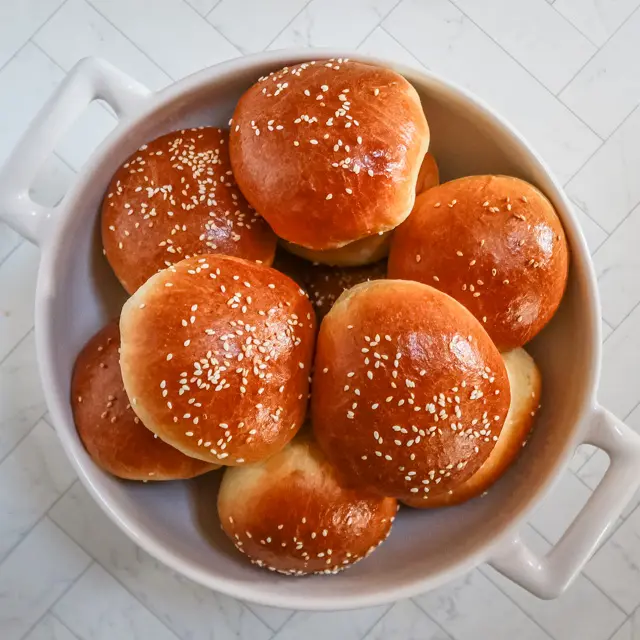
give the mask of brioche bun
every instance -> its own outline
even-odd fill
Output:
[[[381,260],[387,256],[390,248],[391,232],[385,232],[366,237],[348,244],[336,249],[330,249],[323,251],[314,250],[282,240],[281,245],[293,254],[314,263],[343,267],[351,267],[367,265]]]
[[[373,264],[357,267],[332,267],[321,264],[314,264],[301,259],[285,251],[278,251],[272,267],[281,271],[298,283],[307,293],[317,315],[318,321],[322,320],[343,292],[358,284],[372,280],[386,279],[386,261],[383,260]]]
[[[284,68],[260,79],[239,100],[232,118],[230,137],[231,162],[237,182],[246,198],[269,223],[278,236],[292,243],[317,251],[336,249],[368,236],[393,229],[408,216],[413,205],[418,172],[429,143],[429,130],[417,92],[402,76],[390,70],[341,58],[336,60],[314,61]]]
[[[112,321],[89,340],[76,359],[71,382],[71,405],[78,434],[86,450],[96,464],[104,470],[119,478],[130,480],[152,481],[182,479],[194,477],[217,468],[215,465],[188,457],[161,440],[145,427],[131,408],[123,385],[119,362],[120,335],[117,321]]]
[[[508,411],[510,396],[508,379],[501,356],[482,327],[469,312],[452,298],[426,285],[407,281],[378,280],[358,285],[343,293],[321,324],[316,351],[311,410],[314,433],[326,455],[350,482],[381,495],[407,499],[427,500],[433,495],[454,490],[474,474],[489,456],[497,440]]]
[[[416,196],[431,188],[440,184],[439,175],[439,170],[434,156],[429,151],[425,156],[420,169],[416,185]]]
[[[116,172],[108,188],[102,207],[102,238],[105,254],[117,277],[128,292],[132,293],[156,272],[192,255],[218,253],[237,256],[270,265],[275,253],[276,237],[266,223],[248,204],[240,192],[232,175],[228,149],[228,132],[213,127],[202,127],[195,129],[185,129],[164,135],[140,147]]]
[[[205,255],[185,260],[153,276],[124,304],[121,317],[121,365],[124,383],[133,408],[144,424],[163,440],[192,457],[225,465],[255,462],[278,451],[293,437],[304,421],[307,403],[310,370],[315,336],[315,317],[307,296],[293,281],[278,271],[237,258],[218,255]]]
[[[334,268],[323,266],[312,266],[307,270],[305,288],[319,320],[325,317],[342,293],[356,285],[366,282],[386,278],[386,261],[381,261],[374,264],[360,267],[344,268]]]
[[[426,502],[408,500],[404,503],[410,506],[432,508],[458,504],[480,495],[490,488],[504,473],[517,457],[525,444],[535,420],[535,416],[540,405],[541,387],[541,375],[532,357],[522,347],[502,354],[510,383],[511,401],[508,414],[498,440],[489,457],[475,474],[452,492],[438,495]]]
[[[559,306],[567,283],[569,253],[563,228],[551,203],[538,189],[520,179],[506,176],[471,176],[442,184],[427,191],[418,197],[412,215],[393,235],[388,267],[388,277],[419,281],[433,286],[457,299],[479,319],[500,350],[509,350],[523,345],[532,339],[550,320]]]
[[[260,463],[240,468],[230,468],[225,472],[218,496],[218,510],[222,528],[239,550],[258,566],[289,575],[301,575],[313,573],[332,574],[346,568],[371,553],[389,534],[397,509],[396,499],[375,496],[368,492],[346,486],[311,437],[301,435],[275,455]]]

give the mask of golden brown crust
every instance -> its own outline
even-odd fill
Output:
[[[102,206],[102,237],[105,254],[116,275],[128,292],[132,293],[156,272],[189,256],[207,253],[222,253],[271,264],[275,253],[276,237],[266,223],[248,204],[238,188],[232,175],[228,149],[228,132],[211,126],[172,132],[144,145],[127,160],[115,174],[110,184]]]
[[[390,70],[361,63],[340,59],[310,62],[282,69],[262,78],[241,97],[233,116],[230,138],[231,161],[236,179],[248,201],[261,213],[280,237],[313,250],[334,249],[373,234],[393,229],[409,215],[414,199],[417,176],[429,142],[429,131],[417,92],[403,77]]]
[[[418,281],[431,285],[452,296],[468,308],[481,322],[498,347],[507,350],[524,345],[534,337],[550,320],[560,303],[567,281],[569,255],[564,231],[552,205],[540,191],[520,179],[504,176],[472,176],[452,181],[431,189],[418,197],[412,215],[394,232],[388,267],[389,277]]]
[[[343,292],[359,284],[373,280],[386,279],[386,261],[382,261],[371,265],[350,268],[328,267],[320,265],[316,266],[312,265],[307,269],[305,286],[312,304],[316,311],[319,320],[325,317]]]
[[[502,354],[509,379],[511,394],[511,401],[508,414],[498,440],[489,457],[475,474],[460,486],[450,493],[440,494],[425,502],[407,500],[403,502],[407,505],[422,508],[431,508],[456,505],[483,494],[501,477],[518,456],[526,442],[535,420],[535,416],[539,408],[542,382],[540,373],[533,359],[524,349],[519,348]]]
[[[271,267],[283,273],[296,282],[300,287],[306,291],[307,275],[308,271],[313,265],[307,261],[279,247]]]
[[[88,453],[98,466],[115,476],[130,480],[154,481],[192,478],[219,467],[188,457],[159,439],[143,425],[131,408],[123,385],[119,362],[120,335],[117,321],[112,321],[88,341],[76,359],[71,384],[71,403],[77,431]]]
[[[416,196],[431,188],[440,184],[439,171],[435,158],[429,151],[425,156],[421,166],[416,185]]]
[[[405,281],[378,280],[356,286],[343,294],[320,325],[315,363],[311,410],[314,433],[327,456],[350,481],[379,494],[405,499],[419,496],[423,500],[456,487],[472,476],[488,457],[495,444],[509,407],[509,386],[502,358],[486,333],[472,315],[453,299],[424,284]]]
[[[239,550],[258,566],[290,575],[302,575],[312,573],[336,573],[370,554],[389,534],[397,509],[396,499],[377,497],[368,492],[347,487],[312,439],[302,435],[268,460],[249,467],[227,469],[218,496],[218,510],[222,528]]]
[[[276,270],[237,258],[218,255],[205,255],[185,260],[153,276],[124,304],[120,325],[122,335],[121,364],[123,379],[134,410],[151,430],[164,440],[192,457],[227,465],[255,462],[278,451],[293,437],[304,421],[315,335],[315,317],[307,296],[292,280]]]
[[[336,249],[330,249],[323,251],[317,251],[282,240],[281,245],[291,253],[309,261],[330,266],[343,267],[352,267],[368,265],[386,258],[389,252],[392,232],[385,232],[360,239]]]
[[[318,321],[322,320],[343,292],[358,284],[372,280],[386,279],[386,261],[383,260],[373,264],[357,267],[332,267],[321,264],[313,264],[285,251],[278,251],[272,267],[289,276],[301,286],[307,293],[317,315]]]

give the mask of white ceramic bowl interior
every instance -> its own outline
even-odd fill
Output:
[[[429,511],[401,509],[389,540],[369,558],[337,576],[292,579],[254,568],[233,548],[219,528],[215,512],[218,473],[190,482],[136,484],[118,481],[94,466],[76,435],[68,399],[71,373],[75,357],[88,338],[118,313],[126,296],[100,252],[98,210],[111,175],[126,156],[146,141],[171,130],[198,125],[225,126],[240,95],[259,76],[284,65],[316,57],[337,56],[336,52],[276,52],[237,60],[196,74],[159,93],[147,96],[135,83],[107,77],[115,72],[101,62],[86,62],[76,75],[92,75],[92,94],[109,98],[111,92],[131,93],[129,100],[110,96],[117,110],[126,113],[120,125],[98,149],[50,221],[32,224],[43,212],[32,206],[33,218],[9,216],[11,222],[42,245],[42,259],[37,298],[37,345],[48,403],[63,445],[83,480],[103,509],[140,545],[161,560],[196,581],[228,594],[265,604],[306,609],[336,609],[378,604],[430,589],[493,557],[498,567],[541,595],[553,595],[563,588],[584,561],[611,519],[637,486],[637,476],[625,469],[625,489],[619,490],[620,477],[608,479],[609,504],[615,491],[614,509],[604,509],[602,497],[596,525],[593,512],[582,520],[590,526],[588,540],[579,541],[577,557],[555,577],[522,577],[522,572],[533,571],[521,546],[511,553],[512,534],[565,466],[575,447],[587,437],[602,444],[603,437],[594,437],[602,418],[585,426],[585,419],[596,411],[595,392],[600,355],[599,317],[596,287],[587,249],[565,196],[544,165],[521,138],[491,110],[455,86],[431,74],[416,72],[387,61],[378,61],[403,73],[419,91],[432,131],[431,149],[438,161],[443,180],[479,173],[501,173],[521,177],[540,187],[554,203],[564,223],[573,254],[569,285],[561,307],[550,325],[527,347],[541,368],[544,382],[543,405],[533,436],[521,457],[485,497],[454,508]],[[40,132],[51,124],[46,115],[36,125]]]

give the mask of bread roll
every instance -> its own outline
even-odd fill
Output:
[[[183,261],[151,277],[124,305],[120,323],[122,337],[121,364],[124,384],[134,409],[145,425],[166,442],[195,458],[226,465],[236,465],[257,461],[280,450],[295,434],[305,420],[310,372],[315,335],[314,313],[306,294],[290,279],[278,271],[237,258],[218,255],[205,255]]]
[[[106,471],[122,479],[149,481],[184,479],[193,477],[217,468],[215,465],[188,457],[159,439],[144,426],[132,410],[123,386],[119,362],[120,335],[117,321],[112,321],[88,341],[76,359],[71,382],[71,404],[78,434],[87,451],[96,464]]]
[[[330,249],[322,251],[313,250],[296,244],[281,241],[282,246],[291,253],[312,262],[332,266],[347,267],[364,266],[384,259],[389,253],[391,237],[391,232],[387,232],[365,237],[336,249]]]
[[[428,152],[425,156],[421,166],[416,185],[416,195],[419,195],[425,191],[440,184],[439,175],[439,170],[434,156]]]
[[[319,321],[327,314],[333,305],[343,292],[358,284],[372,280],[382,279],[386,278],[386,261],[383,260],[373,264],[357,267],[332,267],[321,264],[314,264],[299,258],[285,251],[278,251],[272,267],[281,271],[293,279],[306,291],[315,310]]]
[[[431,508],[459,504],[484,493],[488,489],[500,478],[517,457],[525,444],[534,423],[536,413],[540,405],[541,387],[541,375],[532,357],[522,347],[502,354],[510,383],[511,401],[508,414],[498,440],[489,457],[475,474],[452,492],[438,495],[424,503],[408,500],[404,503],[410,506]]]
[[[414,280],[431,285],[452,296],[467,307],[481,322],[500,350],[509,350],[526,344],[547,324],[560,304],[567,282],[569,255],[564,231],[552,205],[538,189],[520,179],[504,176],[472,176],[445,183],[420,195],[409,219],[394,233],[388,266],[389,277]]]
[[[417,92],[403,77],[390,70],[341,58],[306,63],[284,68],[259,79],[240,99],[233,115],[230,137],[231,162],[236,179],[245,197],[269,223],[278,236],[292,243],[317,251],[336,249],[368,236],[393,229],[408,216],[413,205],[418,172],[429,143],[429,130]]]
[[[319,320],[325,317],[342,293],[356,285],[366,282],[386,278],[386,261],[381,261],[374,264],[360,267],[344,268],[334,268],[323,266],[311,266],[307,271],[305,287],[309,295],[310,300],[316,311]]]
[[[332,574],[348,567],[371,553],[389,534],[397,509],[396,499],[377,497],[368,492],[346,486],[313,440],[305,435],[297,438],[281,451],[263,462],[245,467],[228,469],[223,478],[218,497],[218,512],[223,529],[238,549],[256,565],[288,575],[302,575],[311,573]]]
[[[426,285],[407,281],[378,280],[358,285],[343,293],[321,324],[316,351],[311,409],[314,433],[325,453],[350,482],[381,495],[422,501],[457,488],[475,473],[489,456],[497,440],[508,411],[510,396],[507,374],[499,353],[482,327],[471,314],[452,298]]]
[[[240,192],[232,175],[228,149],[228,132],[211,127],[176,131],[162,136],[144,145],[128,159],[115,174],[109,186],[102,208],[102,238],[105,254],[117,277],[128,292],[132,293],[156,272],[190,256],[206,253],[221,253],[240,257],[270,265],[275,253],[276,237],[266,223],[248,204]]]

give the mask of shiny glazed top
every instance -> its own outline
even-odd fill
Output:
[[[428,284],[452,296],[468,308],[483,325],[500,350],[507,350],[525,345],[542,329],[553,316],[561,301],[567,283],[569,255],[564,229],[551,203],[539,190],[529,183],[514,177],[485,175],[460,178],[430,189],[418,198],[412,213],[405,223],[394,233],[388,265],[388,277],[414,280]]]
[[[246,198],[269,223],[279,237],[314,250],[325,250],[339,247],[367,236],[395,228],[409,213],[414,201],[417,176],[429,143],[429,132],[418,94],[408,81],[391,70],[342,59],[304,63],[282,69],[262,78],[243,94],[235,110],[230,131],[230,154],[235,177]]]
[[[153,276],[124,305],[121,317],[121,364],[124,383],[133,407],[146,426],[168,443],[194,457],[226,465],[254,462],[279,450],[293,437],[302,424],[306,413],[310,369],[315,337],[315,316],[306,294],[287,276],[270,268],[229,256],[206,255],[185,260]]]
[[[318,338],[312,394],[312,421],[316,437],[328,457],[349,480],[383,495],[428,500],[430,496],[453,489],[472,475],[488,457],[497,440],[509,408],[510,394],[508,379],[502,358],[486,333],[469,312],[453,299],[424,284],[405,281],[378,280],[358,285],[343,294],[322,322]]]
[[[105,254],[118,278],[128,292],[132,293],[155,273],[190,256],[206,253],[219,253],[272,264],[277,239],[267,224],[249,205],[236,185],[230,166],[227,131],[209,126],[171,132],[141,146],[115,173],[108,188],[102,207],[102,237]]]

